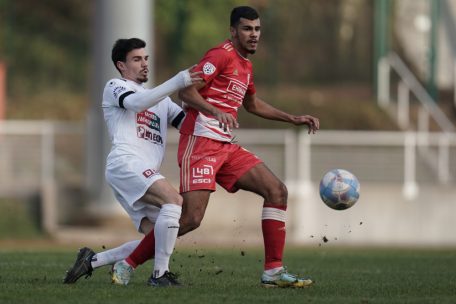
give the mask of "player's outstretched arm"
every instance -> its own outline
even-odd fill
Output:
[[[189,70],[185,70],[180,72],[170,79],[160,85],[150,89],[140,92],[130,94],[124,98],[123,103],[124,108],[131,110],[137,113],[145,110],[155,105],[166,97],[180,89],[181,89],[202,81],[201,72],[189,72]]]
[[[228,127],[229,129],[238,128],[238,123],[234,117],[230,114],[222,111],[213,106],[209,103],[199,94],[198,90],[205,86],[205,82],[202,82],[185,88],[179,91],[179,98],[191,107],[203,113],[203,114],[212,116],[224,126]]]
[[[246,95],[244,99],[243,104],[246,110],[250,113],[254,114],[258,116],[266,119],[273,120],[282,121],[291,123],[295,125],[307,125],[309,129],[309,133],[315,133],[319,128],[319,119],[309,115],[303,115],[299,116],[290,114],[282,111],[276,108],[265,102],[259,98],[255,95]]]

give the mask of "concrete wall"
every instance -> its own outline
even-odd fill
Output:
[[[420,188],[420,193],[416,199],[409,201],[402,198],[402,185],[367,184],[361,184],[361,198],[354,207],[344,211],[335,211],[323,204],[319,197],[317,184],[312,185],[313,192],[305,193],[298,190],[290,197],[288,213],[287,236],[287,245],[328,246],[366,245],[435,246],[456,246],[456,233],[454,233],[454,225],[456,218],[456,189],[442,186],[425,186]],[[195,231],[181,238],[180,243],[190,245],[195,243],[200,244],[248,246],[262,243],[261,224],[260,220],[262,202],[260,198],[253,194],[240,191],[235,194],[230,194],[220,188],[212,197],[202,226]],[[329,241],[324,243],[323,236]]]

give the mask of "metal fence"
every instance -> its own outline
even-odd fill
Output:
[[[239,143],[262,158],[275,174],[285,181],[289,188],[291,196],[296,191],[305,192],[307,187],[318,182],[325,172],[334,168],[343,168],[353,172],[363,184],[401,184],[404,198],[410,200],[414,199],[422,186],[437,185],[451,185],[455,183],[456,169],[456,135],[447,133],[411,132],[320,131],[315,135],[308,135],[306,129],[301,131],[289,130],[238,130],[236,135]],[[85,129],[83,123],[70,123],[39,121],[5,121],[0,123],[0,198],[8,198],[20,200],[35,195],[40,196],[42,225],[44,230],[51,234],[62,224],[69,224],[76,215],[74,206],[84,206],[85,164]],[[173,183],[178,184],[178,169],[176,159],[178,132],[170,130],[166,158],[163,164],[163,172]],[[429,150],[433,153],[433,158],[428,157]]]

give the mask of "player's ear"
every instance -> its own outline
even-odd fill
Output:
[[[234,37],[232,38],[236,37],[237,33],[237,29],[235,27],[231,26],[230,27],[230,31],[231,37]]]
[[[117,68],[121,71],[125,71],[126,70],[126,66],[125,62],[119,61],[117,61],[116,64]]]

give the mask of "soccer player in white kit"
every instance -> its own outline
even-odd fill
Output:
[[[200,81],[199,73],[191,73],[187,70],[182,71],[164,83],[152,89],[147,89],[142,86],[148,79],[148,56],[145,50],[145,42],[137,38],[117,40],[112,49],[112,60],[122,78],[110,79],[104,88],[102,106],[112,145],[106,164],[106,179],[113,191],[116,198],[129,215],[138,231],[146,234],[153,233],[155,237],[155,253],[154,270],[147,284],[153,286],[168,286],[179,285],[174,274],[169,271],[169,260],[173,250],[178,232],[182,206],[182,197],[160,173],[160,168],[165,152],[168,123],[178,129],[186,113],[167,96],[180,89]],[[127,285],[133,268],[124,261],[141,241],[137,240],[126,243],[118,247],[98,254],[86,247],[81,249],[74,265],[67,273],[63,283],[74,283],[82,276],[90,276],[94,268],[120,261],[113,268],[113,283]],[[121,268],[117,273],[116,267]]]

